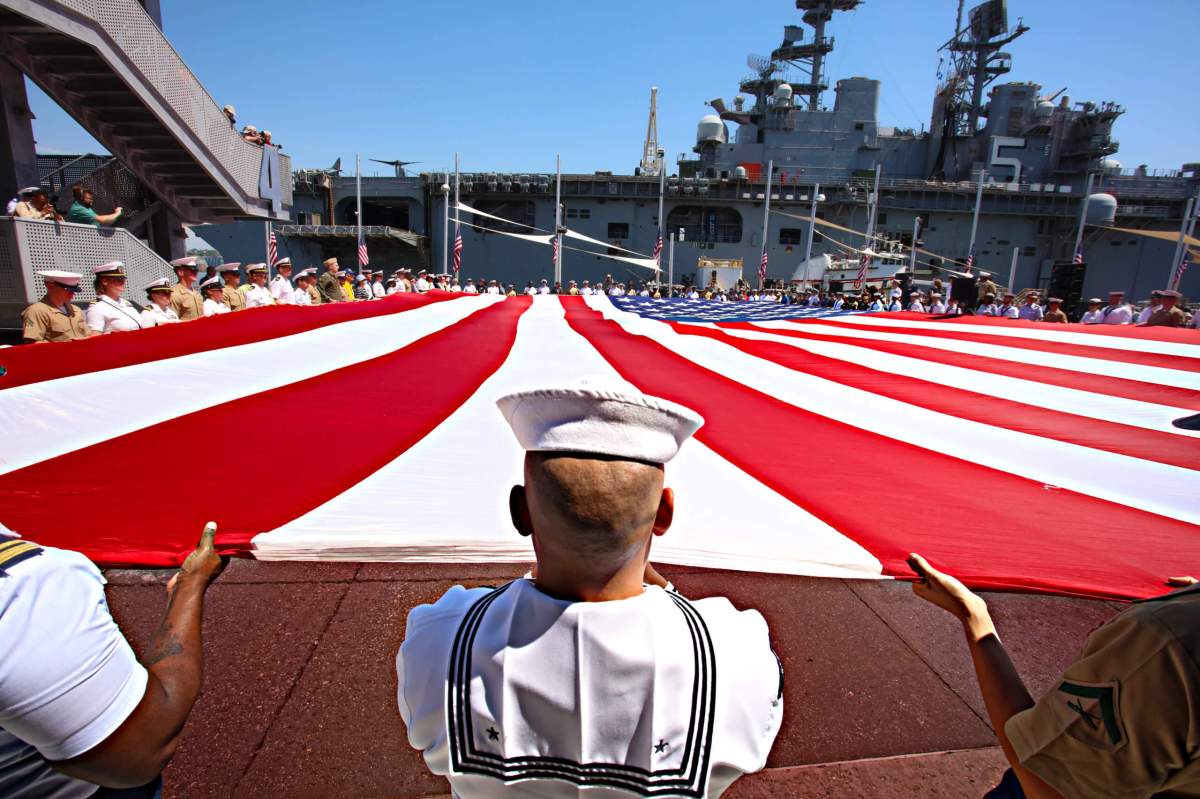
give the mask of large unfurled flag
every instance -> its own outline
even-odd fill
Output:
[[[653,248],[652,257],[657,266],[661,266],[661,255],[663,248],[663,238],[660,230]]]
[[[523,453],[495,405],[499,396],[537,386],[555,387],[589,377],[622,379],[641,391],[693,407],[707,422],[665,470],[677,497],[671,534],[654,540],[652,559],[667,564],[844,578],[908,577],[905,555],[915,550],[974,588],[1040,591],[1079,596],[1128,598],[1162,594],[1164,577],[1200,565],[1200,437],[1172,423],[1200,412],[1200,341],[1193,330],[1112,325],[1074,326],[975,316],[944,319],[900,312],[881,317],[770,303],[558,295],[514,297],[400,293],[378,302],[259,309],[58,345],[4,349],[0,398],[0,523],[40,544],[79,550],[102,565],[178,566],[210,517],[218,521],[217,542],[224,552],[263,559],[522,562],[533,557],[529,541],[511,530],[503,487],[520,481]],[[191,456],[187,491],[179,491],[176,471],[162,468],[161,443],[278,414],[278,409],[341,406],[348,400],[366,417],[385,419],[367,435],[275,438],[269,448],[214,441]],[[953,496],[953,524],[930,524],[926,515],[879,513],[929,495]],[[234,496],[225,491],[230,473],[288,475]],[[712,502],[714,485],[739,501]]]
[[[268,253],[270,266],[274,267],[278,260],[276,235],[272,227],[269,233]]]
[[[358,259],[358,263],[360,268],[369,264],[369,259],[367,246],[365,240],[360,236],[357,249]]]
[[[758,274],[760,285],[764,283],[767,275],[768,259],[768,254],[766,248],[764,247],[760,261]]]
[[[463,246],[463,241],[460,226],[456,221],[455,230],[455,239],[453,249],[453,267],[455,274],[459,273],[461,269]]]
[[[860,257],[859,268],[855,281],[855,288],[861,288],[867,277],[868,270],[871,259],[871,254],[864,251]]]

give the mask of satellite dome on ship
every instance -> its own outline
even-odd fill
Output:
[[[716,142],[723,143],[727,141],[725,125],[719,116],[714,114],[703,116],[698,124],[697,131],[697,142]]]

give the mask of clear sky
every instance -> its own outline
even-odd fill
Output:
[[[637,0],[523,0],[517,3],[474,0],[248,3],[229,0],[163,0],[164,32],[218,102],[235,104],[240,122],[269,129],[298,167],[326,167],[340,156],[352,172],[355,152],[362,152],[365,174],[391,174],[366,158],[416,160],[415,170],[436,171],[451,165],[457,149],[464,171],[553,171],[557,151],[567,172],[603,170],[630,173],[639,161],[646,128],[650,85],[659,86],[659,140],[672,161],[694,143],[695,127],[710,98],[732,100],[750,52],[766,54],[781,42],[783,25],[801,22],[792,0],[671,0],[653,5]],[[1009,46],[1015,68],[1005,80],[1038,82],[1047,95],[1065,86],[1073,100],[1113,100],[1128,110],[1115,126],[1122,164],[1169,168],[1200,159],[1200,104],[1194,95],[1198,69],[1190,37],[1200,26],[1200,0],[1008,0],[1010,27],[1021,17],[1032,30]],[[956,0],[867,0],[857,11],[837,15],[827,32],[837,39],[827,70],[831,85],[842,77],[867,76],[882,80],[880,124],[918,128],[927,125],[939,58],[937,48],[952,34]],[[36,134],[42,151],[83,152],[99,147],[40,91],[32,90]]]

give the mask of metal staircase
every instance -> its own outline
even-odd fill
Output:
[[[251,217],[286,221],[291,203],[291,160],[274,149],[245,142],[137,0],[0,0],[0,52],[59,104],[139,178],[183,222],[219,222]]]

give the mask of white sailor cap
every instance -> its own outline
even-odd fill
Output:
[[[195,256],[188,256],[186,257],[180,258],[170,261],[170,265],[173,267],[181,267],[198,268],[197,259]]]
[[[215,275],[201,282],[200,287],[203,290],[207,290],[213,288],[222,288],[221,278]]]
[[[217,267],[217,271],[222,273],[229,272],[237,272],[242,262],[226,262]]]
[[[74,287],[79,285],[82,275],[77,273],[59,270],[41,270],[36,273],[43,277],[46,282],[52,282],[69,287]]]
[[[681,445],[704,424],[704,419],[692,410],[667,400],[643,394],[630,384],[616,379],[598,378],[579,381],[565,386],[535,389],[510,394],[499,399],[497,404],[522,447],[528,451],[574,452],[609,456],[664,465],[676,455]]]
[[[116,260],[92,267],[92,271],[96,277],[122,277],[125,275],[124,270],[125,265],[123,261]]]
[[[144,289],[147,294],[156,291],[172,291],[172,286],[167,278],[160,278],[147,285]]]
[[[1101,298],[1095,297],[1091,298],[1087,301],[1089,304],[1102,304],[1103,300]]]
[[[276,267],[288,266],[289,268],[292,264],[290,257],[285,257],[275,262]]]

